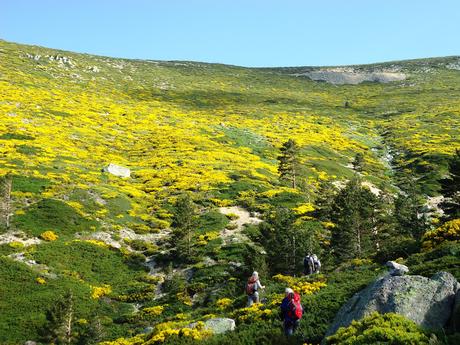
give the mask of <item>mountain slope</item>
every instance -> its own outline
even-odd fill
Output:
[[[394,175],[405,169],[418,176],[425,195],[437,195],[437,178],[446,172],[446,160],[460,143],[460,74],[458,57],[348,67],[347,73],[372,73],[390,69],[404,74],[404,79],[386,83],[366,82],[353,85],[338,85],[310,80],[304,74],[312,71],[321,72],[321,68],[254,69],[205,63],[128,60],[73,53],[0,41],[0,175],[10,174],[12,178],[12,227],[0,236],[2,268],[0,291],[11,299],[1,301],[0,342],[13,343],[36,337],[44,322],[44,313],[57,295],[71,289],[79,303],[78,312],[85,321],[95,311],[105,319],[110,339],[141,331],[146,322],[130,320],[135,308],[154,306],[158,282],[166,273],[154,275],[144,265],[146,257],[162,257],[172,220],[173,205],[178,195],[185,191],[193,192],[201,213],[196,235],[203,244],[202,253],[218,262],[214,274],[201,266],[195,277],[197,287],[208,284],[205,275],[215,276],[217,285],[242,272],[236,267],[228,268],[229,262],[242,260],[243,244],[223,245],[218,235],[230,222],[215,207],[244,204],[248,195],[254,192],[257,211],[261,213],[276,204],[295,208],[315,200],[320,181],[343,182],[355,173],[350,164],[357,153],[363,153],[366,166],[363,178],[374,186],[394,185]],[[300,190],[294,190],[278,181],[277,158],[281,144],[292,137],[300,146]],[[121,178],[101,171],[111,163],[130,168],[131,178]],[[185,305],[172,308],[165,317],[170,317],[178,312],[191,313],[189,296],[183,296]],[[39,238],[47,230],[58,235],[56,242]],[[234,282],[226,288],[237,290],[241,282]]]

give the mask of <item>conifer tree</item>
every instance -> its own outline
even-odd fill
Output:
[[[364,169],[364,155],[361,153],[357,153],[355,156],[353,161],[352,164],[354,171],[358,172],[362,172]]]
[[[186,261],[190,261],[193,256],[193,235],[197,223],[196,208],[189,194],[183,194],[178,199],[175,206],[174,215],[172,225],[173,229],[171,239],[171,245],[175,247],[175,252],[178,257]]]
[[[395,200],[395,216],[397,232],[402,235],[408,235],[417,240],[419,240],[425,232],[429,226],[428,219],[428,214],[429,210],[425,204],[425,199],[418,191],[414,178],[407,176],[401,180],[400,187],[401,191]]]
[[[330,221],[331,219],[332,208],[334,201],[335,196],[337,193],[336,187],[328,181],[325,181],[320,185],[315,202],[315,209],[313,213],[314,217],[322,221]]]
[[[297,181],[299,166],[299,162],[298,158],[299,148],[294,140],[290,139],[284,143],[280,149],[281,153],[278,157],[279,164],[278,169],[280,176],[280,180],[288,181],[291,185],[293,189],[297,187]]]
[[[56,345],[67,344],[71,344],[74,339],[73,329],[75,316],[73,295],[69,292],[68,292],[55,303],[46,313],[46,323],[44,331],[43,330],[45,340]]]
[[[441,192],[445,199],[440,205],[441,208],[444,212],[444,216],[446,220],[450,220],[460,218],[460,149],[457,149],[455,154],[449,162],[449,176],[445,178],[440,180],[441,188]]]
[[[284,207],[277,207],[270,212],[265,222],[260,225],[260,229],[262,237],[261,241],[267,253],[268,264],[272,273],[276,273],[283,272],[291,274],[298,272],[301,265],[302,259],[306,252],[315,252],[319,255],[319,245],[315,236],[317,230],[314,223],[302,222],[298,222],[295,215],[292,210]]]
[[[360,178],[356,175],[336,196],[332,209],[331,219],[336,225],[332,230],[331,245],[334,251],[334,255],[338,261],[342,261],[354,258],[364,257],[372,252],[374,248],[372,241],[373,235],[373,230],[377,221],[376,213],[379,207],[379,199],[366,188],[362,187]]]
[[[105,333],[100,317],[96,314],[91,320],[84,333],[79,337],[78,344],[85,345],[95,345],[100,343],[104,339]]]

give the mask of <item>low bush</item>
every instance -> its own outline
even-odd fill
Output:
[[[409,344],[427,345],[431,343],[429,337],[425,334],[423,330],[412,321],[407,319],[400,315],[392,313],[384,314],[373,313],[369,316],[359,321],[353,321],[349,327],[342,327],[334,335],[327,338],[325,343],[329,344],[346,345],[350,344],[357,345],[380,344],[402,345]]]

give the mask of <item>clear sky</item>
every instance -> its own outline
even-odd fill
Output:
[[[356,64],[415,58],[455,55],[460,55],[460,0],[224,0],[0,0],[0,38],[11,41],[81,52],[118,57],[166,60],[188,60],[225,63],[246,66],[283,66]]]

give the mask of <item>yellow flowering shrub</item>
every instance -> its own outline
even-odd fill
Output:
[[[99,299],[99,298],[109,294],[112,292],[112,289],[110,285],[105,284],[102,286],[91,286],[91,298],[95,299]]]
[[[219,232],[215,231],[211,231],[213,232],[208,232],[204,234],[199,235],[197,240],[197,244],[200,245],[205,245],[210,241],[214,240],[220,237],[220,236]]]
[[[260,303],[255,303],[248,307],[238,309],[232,313],[232,317],[239,323],[250,323],[255,321],[266,320],[270,319],[276,315],[276,309],[273,310],[264,305]]]
[[[354,266],[360,266],[372,264],[372,260],[368,259],[354,258],[356,259],[353,259],[349,262]]]
[[[190,306],[192,306],[193,303],[189,295],[185,292],[180,292],[176,294],[177,299],[183,303],[184,304]]]
[[[190,314],[186,313],[179,313],[175,315],[175,319],[180,320],[186,320],[190,318]]]
[[[87,239],[89,240],[85,240],[84,242],[92,244],[103,248],[108,248],[109,246],[104,242],[99,240],[91,239]]]
[[[227,298],[222,298],[218,300],[217,299],[216,304],[219,310],[224,310],[230,306],[233,303],[231,299]]]
[[[154,345],[163,343],[166,339],[172,336],[184,337],[185,338],[190,338],[194,340],[201,340],[213,334],[210,330],[206,330],[201,327],[190,328],[186,327],[187,328],[175,329],[166,329],[154,334],[153,336],[144,343],[144,345]]]
[[[336,227],[335,226],[335,224],[331,222],[325,221],[320,223],[324,226],[324,227],[328,229]]]
[[[309,295],[314,293],[318,291],[327,285],[325,282],[321,281],[310,282],[306,281],[306,278],[302,277],[298,278],[290,276],[286,276],[281,274],[273,276],[274,280],[284,283],[295,291],[303,295]]]
[[[299,215],[303,215],[310,212],[314,211],[314,208],[313,204],[309,203],[304,203],[293,209],[294,212]]]
[[[54,241],[58,239],[58,235],[56,235],[53,231],[49,230],[50,231],[46,231],[41,234],[40,237],[41,238],[46,241]]]
[[[164,306],[154,306],[152,307],[148,307],[143,309],[143,310],[141,311],[147,315],[152,316],[158,316],[162,314],[164,310]]]
[[[432,249],[438,245],[445,241],[452,241],[456,242],[460,240],[460,219],[455,219],[445,223],[441,226],[435,229],[436,230],[429,231],[424,234],[422,238],[422,249],[425,251]]]
[[[36,280],[37,283],[41,285],[42,285],[46,284],[46,280],[45,279],[41,277],[37,277]]]
[[[113,341],[105,341],[98,344],[100,345],[141,345],[145,344],[145,335],[141,334],[131,338],[119,338]]]
[[[24,247],[25,246],[24,243],[17,241],[12,241],[14,242],[10,242],[8,245],[12,248],[16,249],[20,249]]]

